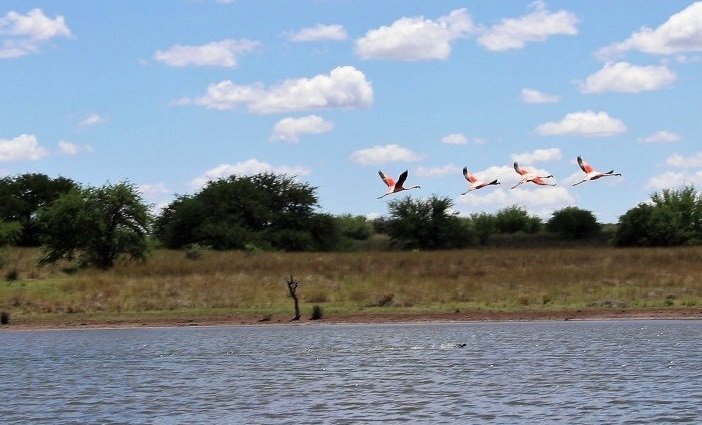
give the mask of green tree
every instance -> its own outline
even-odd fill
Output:
[[[650,203],[642,203],[631,209],[620,217],[615,239],[617,244],[623,246],[630,245],[669,246],[686,244],[690,245],[702,243],[702,195],[697,192],[693,186],[686,186],[680,189],[668,189],[652,194]]]
[[[336,217],[342,236],[355,240],[366,240],[370,238],[373,232],[373,227],[366,217],[361,215],[353,216],[349,214],[341,215]]]
[[[553,214],[546,224],[546,228],[549,232],[554,233],[569,239],[581,239],[593,236],[600,232],[601,228],[594,215],[591,211],[586,210],[575,207],[567,207],[553,213]]]
[[[63,177],[51,178],[43,174],[35,173],[30,173],[12,177],[0,178],[0,220],[19,223],[21,228],[21,234],[15,242],[21,246],[38,246],[41,230],[37,223],[37,213],[40,208],[47,206],[61,195],[77,187],[76,183],[69,179]]]
[[[61,260],[76,261],[79,267],[92,265],[104,269],[111,268],[118,257],[123,256],[132,259],[145,260],[147,253],[147,233],[150,222],[148,207],[132,184],[124,182],[116,184],[107,184],[98,188],[86,188],[74,189],[60,197],[49,206],[40,210],[38,220],[44,230],[41,264],[52,263]]]
[[[518,232],[533,233],[537,233],[540,229],[542,224],[541,219],[535,216],[530,216],[526,210],[518,206],[514,205],[503,209],[499,211],[495,214],[495,227],[499,233],[514,233]]]
[[[453,204],[450,198],[433,196],[426,200],[414,200],[408,197],[393,201],[389,203],[390,217],[388,225],[388,231],[392,241],[396,245],[406,249],[427,249],[425,250],[460,248],[470,245],[472,237],[470,228],[465,221],[460,219],[455,212],[451,212]]]
[[[181,196],[164,209],[156,221],[155,234],[168,248],[179,248],[192,243],[208,246],[217,249],[244,249],[248,247],[288,250],[331,250],[339,240],[341,230],[332,217],[314,212],[318,202],[314,188],[305,183],[299,183],[291,176],[263,173],[252,176],[234,176],[210,182],[197,194],[190,196]]]
[[[21,235],[21,225],[17,222],[5,222],[0,219],[0,247],[13,244],[18,240]]]
[[[471,220],[473,231],[481,245],[486,245],[490,237],[491,236],[496,233],[497,229],[495,216],[485,212],[471,215]]]

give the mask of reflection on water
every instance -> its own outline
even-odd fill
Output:
[[[3,423],[145,423],[290,424],[313,423],[340,424],[381,422],[414,423],[702,423],[702,321],[621,321],[613,322],[573,322],[278,326],[0,332],[0,414]]]

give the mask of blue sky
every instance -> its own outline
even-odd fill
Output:
[[[196,193],[208,179],[267,171],[292,174],[316,187],[322,211],[337,214],[385,215],[390,197],[375,199],[386,190],[376,170],[395,177],[407,168],[413,197],[449,196],[462,216],[517,205],[545,218],[569,204],[593,211],[601,222],[611,222],[655,191],[692,183],[702,188],[702,2],[678,1],[585,1],[498,1],[246,0],[95,1],[6,1],[0,3],[0,176],[36,172],[68,177],[90,186],[127,180],[140,187],[147,201],[158,206],[170,202],[176,194]],[[518,177],[511,165],[516,160],[524,167],[555,176],[556,187],[524,185],[510,191]],[[571,187],[583,177],[575,161],[578,154],[600,171],[614,170],[623,174]],[[498,178],[503,183],[460,196],[468,188],[460,170],[465,166],[484,180]]]

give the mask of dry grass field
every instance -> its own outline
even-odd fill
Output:
[[[321,306],[325,318],[390,313],[417,314],[464,311],[508,311],[531,312],[598,309],[702,308],[702,247],[679,248],[604,248],[480,249],[428,252],[289,253],[202,252],[201,259],[189,260],[182,251],[155,250],[146,263],[123,263],[108,271],[89,269],[67,274],[57,266],[37,268],[38,250],[13,248],[4,253],[5,263],[0,274],[0,310],[11,313],[12,322],[21,324],[101,322],[107,323],[237,317],[259,320],[292,315],[292,302],[287,293],[286,279],[291,274],[302,283],[298,291],[304,316],[308,315],[314,305]]]

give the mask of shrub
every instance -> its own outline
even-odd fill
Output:
[[[499,233],[515,233],[520,232],[531,233],[535,233],[539,231],[541,226],[541,219],[535,216],[530,216],[526,210],[515,205],[510,207],[505,208],[497,212],[495,216],[495,227]]]
[[[9,324],[10,320],[10,313],[9,313],[5,311],[0,311],[0,324],[5,325]]]
[[[490,237],[491,236],[496,233],[497,229],[495,216],[487,213],[482,213],[478,214],[472,214],[471,219],[473,233],[477,236],[478,240],[481,245],[486,245]]]
[[[310,318],[312,320],[318,320],[322,319],[323,315],[322,308],[318,305],[314,305],[312,310],[312,314]]]
[[[549,232],[554,233],[569,239],[581,239],[593,236],[600,232],[601,227],[597,222],[595,217],[592,212],[575,207],[567,207],[553,213],[552,217],[546,224],[546,228]]]

